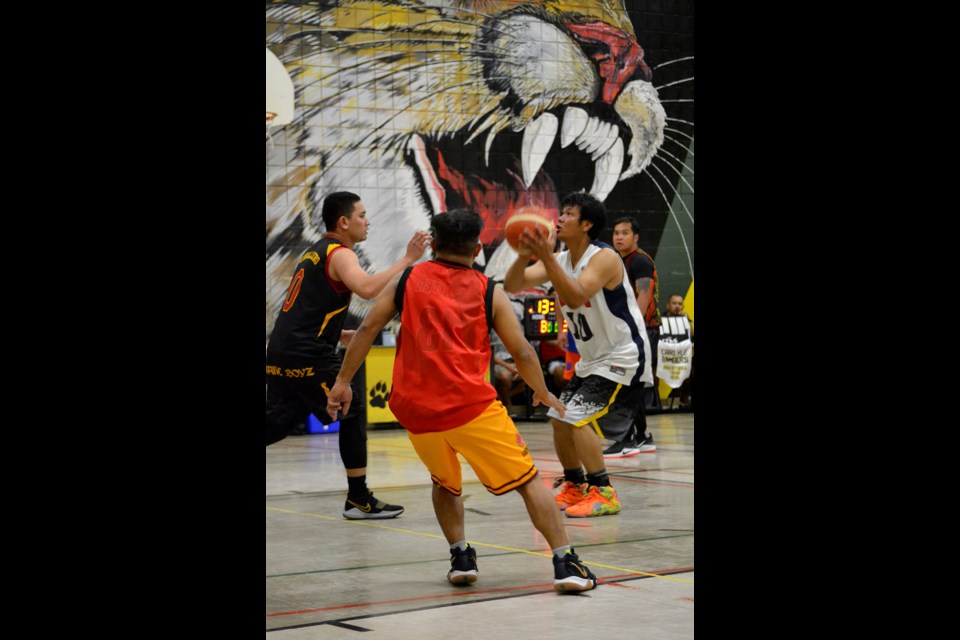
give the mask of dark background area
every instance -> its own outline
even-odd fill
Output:
[[[101,140],[90,153],[111,172],[87,172],[84,187],[109,185],[116,215],[78,215],[75,202],[89,192],[56,190],[54,206],[85,222],[92,241],[66,238],[93,253],[106,225],[115,222],[125,241],[99,253],[88,275],[71,266],[69,274],[90,302],[99,288],[97,320],[68,338],[79,350],[64,357],[71,380],[62,425],[89,425],[51,435],[49,419],[34,421],[33,442],[55,442],[65,460],[50,498],[58,513],[47,530],[59,532],[49,557],[82,557],[119,589],[68,592],[68,600],[89,603],[71,617],[75,624],[89,622],[109,597],[110,618],[96,625],[119,630],[146,625],[180,635],[259,638],[264,628],[263,454],[258,423],[263,391],[263,198],[258,106],[262,96],[263,8],[254,4],[176,7],[135,19],[136,83],[124,89],[126,111],[114,118],[118,147]],[[829,549],[833,527],[844,523],[835,502],[838,452],[825,450],[821,438],[837,431],[816,409],[817,345],[807,303],[825,299],[808,291],[817,275],[842,273],[821,258],[816,224],[827,204],[817,201],[824,182],[822,153],[829,136],[805,118],[810,104],[798,99],[798,83],[812,80],[811,32],[793,10],[700,3],[700,98],[700,263],[697,325],[696,562],[698,632],[709,635],[734,620],[759,629],[748,638],[770,635],[757,613],[780,614],[791,626],[823,628],[822,600],[838,594]],[[666,14],[692,15],[692,2],[628,2],[648,61],[670,59],[686,21]],[[774,354],[761,369],[744,356],[742,318],[755,307],[773,322],[763,347]],[[664,213],[646,188],[651,213],[643,226],[662,230]],[[771,220],[789,221],[788,232],[771,236]],[[749,385],[749,396],[732,392],[734,380]],[[843,95],[834,82],[821,95]],[[83,529],[86,535],[64,538],[59,533]],[[75,507],[69,515],[59,508],[68,498]],[[63,261],[52,282],[64,279]],[[757,162],[766,153],[776,161]]]

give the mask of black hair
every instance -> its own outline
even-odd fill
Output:
[[[582,192],[570,193],[562,199],[560,204],[561,210],[568,205],[573,206],[578,206],[580,210],[580,220],[593,223],[592,226],[588,231],[588,235],[591,240],[596,240],[604,230],[606,222],[606,213],[604,204],[593,196]]]
[[[433,216],[431,223],[431,232],[435,241],[435,249],[436,253],[445,252],[458,256],[469,257],[473,256],[481,232],[484,226],[484,221],[478,213],[469,209],[456,209]]]
[[[360,201],[360,197],[356,194],[350,192],[342,191],[328,194],[324,199],[322,209],[322,217],[327,231],[334,231],[338,220],[342,216],[350,217],[356,202]]]
[[[634,217],[628,216],[618,217],[614,222],[614,227],[619,224],[624,223],[629,223],[631,227],[632,231],[634,235],[639,235],[640,231],[639,225],[637,221]]]

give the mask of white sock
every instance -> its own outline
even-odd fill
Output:
[[[568,544],[558,548],[552,550],[555,557],[562,558],[566,555],[567,551],[572,551],[571,545]]]

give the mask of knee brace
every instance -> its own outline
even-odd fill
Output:
[[[367,439],[366,426],[356,415],[352,417],[341,418],[339,432],[339,448],[344,467],[350,469],[365,468],[367,464],[367,448],[366,443]]]

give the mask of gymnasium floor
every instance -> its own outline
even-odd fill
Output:
[[[349,521],[340,517],[347,487],[334,433],[290,437],[266,449],[266,631],[273,640],[339,639],[526,638],[642,637],[660,640],[688,639],[694,636],[694,413],[669,412],[647,417],[658,451],[605,463],[624,509],[619,515],[584,519],[563,518],[571,541],[579,555],[601,581],[597,589],[578,595],[560,595],[552,589],[552,565],[547,544],[529,521],[519,494],[496,497],[486,491],[465,462],[463,466],[467,540],[478,550],[479,579],[473,586],[455,587],[446,581],[450,553],[432,511],[430,479],[401,428],[370,428],[368,482],[377,497],[407,509],[395,520]],[[540,481],[549,485],[561,473],[548,422],[518,421],[517,425],[540,471]]]

